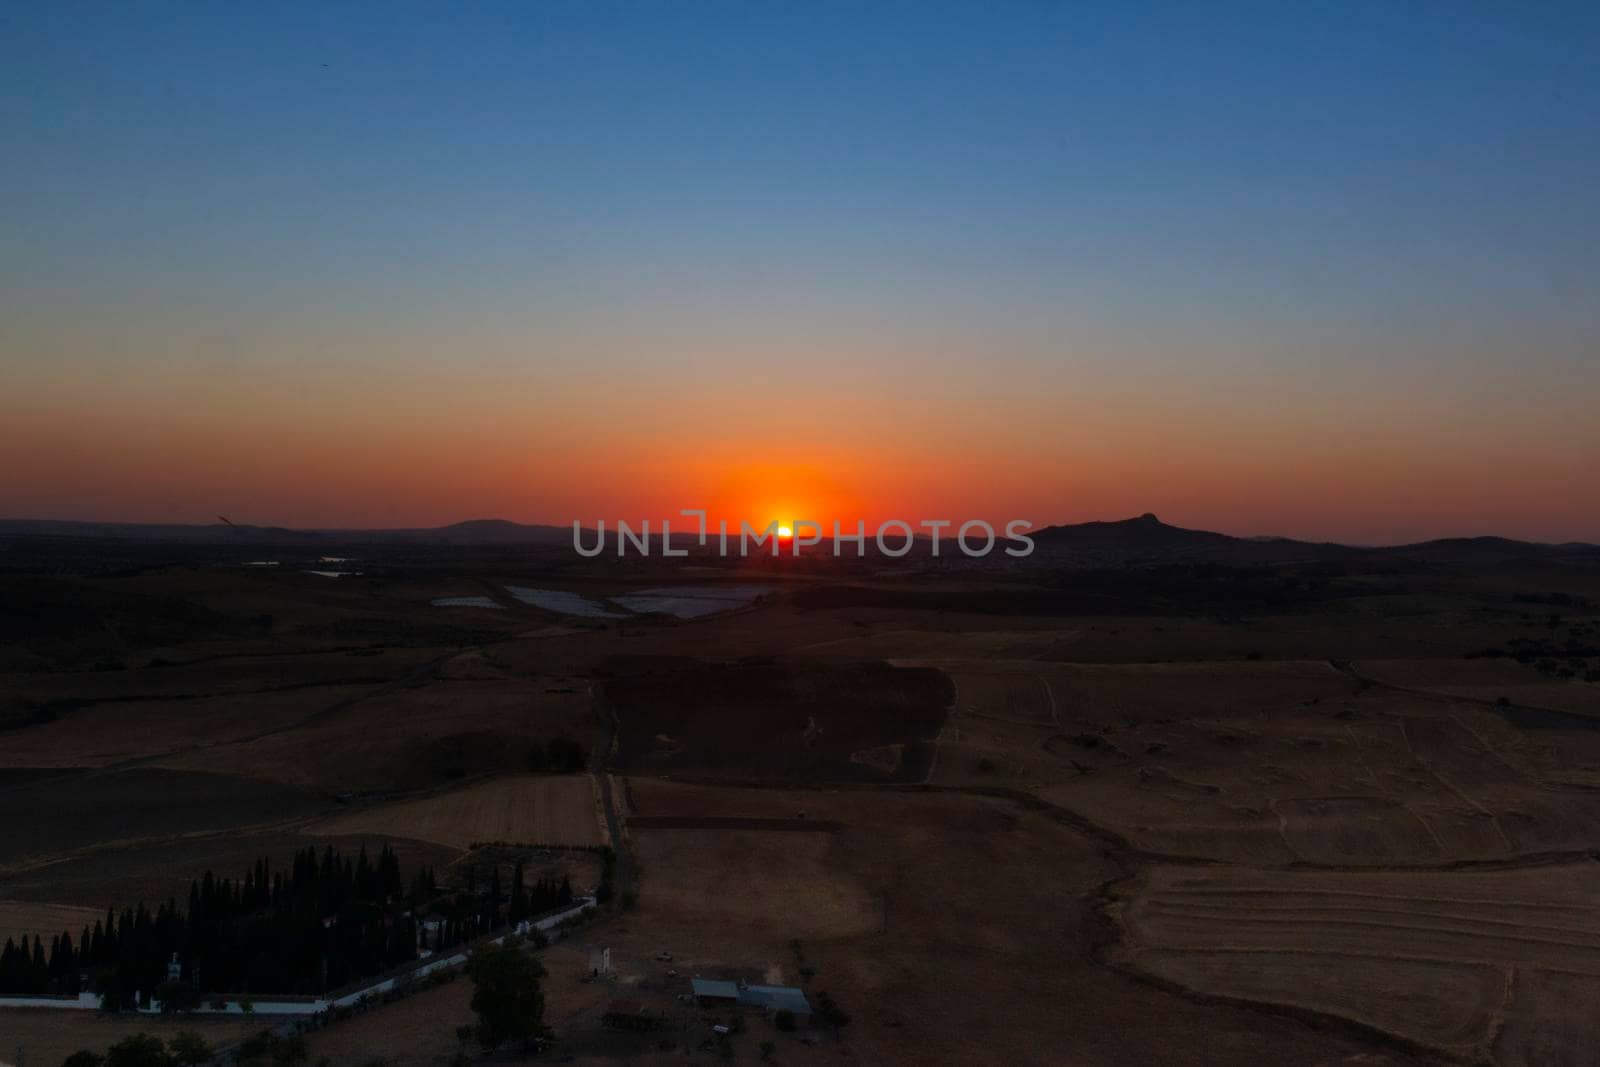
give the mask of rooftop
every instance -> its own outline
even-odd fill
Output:
[[[739,991],[739,1000],[741,1004],[775,1010],[786,1010],[798,1015],[811,1015],[813,1010],[802,989],[795,987],[757,985],[748,985]]]
[[[691,980],[693,994],[697,997],[704,997],[735,1000],[739,998],[740,992],[738,985],[733,981],[709,980],[696,977]]]

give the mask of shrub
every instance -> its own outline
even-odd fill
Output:
[[[201,1006],[201,995],[199,990],[191,984],[180,980],[164,982],[157,986],[154,992],[154,999],[160,1003],[161,1014],[187,1013],[193,1011]]]
[[[150,1034],[135,1034],[122,1039],[108,1048],[105,1063],[106,1067],[171,1067],[172,1060],[160,1039]]]
[[[470,1007],[478,1016],[477,1034],[479,1042],[486,1048],[495,1048],[504,1041],[534,1037],[543,1029],[544,998],[540,983],[546,972],[536,958],[512,947],[489,945],[475,951],[467,967],[475,987]]]
[[[181,1031],[168,1040],[170,1060],[179,1067],[195,1067],[208,1062],[214,1058],[214,1051],[207,1041],[197,1033],[190,1031]]]
[[[818,991],[816,1011],[824,1022],[835,1028],[842,1028],[850,1022],[850,1016],[842,1010],[827,991]]]

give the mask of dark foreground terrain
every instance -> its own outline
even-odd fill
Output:
[[[1011,569],[929,561],[579,561],[551,534],[333,540],[333,535],[205,537],[11,526],[0,542],[0,937],[73,935],[110,910],[182,899],[206,870],[238,881],[261,859],[282,870],[305,848],[392,849],[406,877],[428,867],[438,884],[416,907],[449,917],[524,872],[609,896],[598,921],[544,951],[552,1062],[759,1062],[765,1041],[777,1063],[1591,1063],[1600,1031],[1600,565],[1591,549],[1458,541],[1379,552],[1224,539],[1135,520],[1051,534],[1037,560]],[[459,1039],[471,986],[455,981],[315,1030],[312,1062],[421,1064],[480,1054]],[[724,1041],[709,1030],[727,1014],[683,1003],[689,975],[800,985],[837,1003],[850,1021],[783,1032],[756,1014]],[[170,1034],[173,1020],[0,1008],[0,1059],[38,1066],[141,1030]],[[611,599],[665,587],[685,615],[631,613]],[[642,1007],[659,1025],[639,1033],[604,1024],[616,1000]],[[591,942],[611,947],[615,977],[584,982]],[[577,594],[578,612],[545,608],[514,589]],[[249,1025],[189,1019],[220,1045],[238,1041]]]

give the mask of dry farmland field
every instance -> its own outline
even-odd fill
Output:
[[[467,978],[332,1022],[308,1035],[311,1063],[424,1065],[466,1055],[471,1062],[961,1064],[1586,1064],[1600,1043],[1600,773],[1596,563],[1369,561],[1080,567],[996,576],[763,559],[720,573],[676,560],[575,565],[568,557],[448,548],[367,549],[360,576],[318,577],[316,558],[276,568],[148,545],[110,568],[57,545],[34,572],[0,574],[8,608],[0,678],[0,938],[80,932],[107,912],[188,899],[191,882],[291,870],[305,853],[394,854],[407,896],[380,906],[443,926],[484,907],[513,880],[603,896],[595,919],[541,950],[551,1049],[483,1055],[455,1032],[473,1021]],[[650,588],[724,581],[773,590],[746,610],[697,618],[565,616],[506,594],[507,585],[609,600]],[[780,1031],[772,1019],[684,1001],[691,975],[800,986],[847,1012],[849,1024]],[[168,1021],[0,1009],[0,1056],[23,1044],[29,1067]],[[606,1024],[618,1001],[657,1020],[647,1033]],[[610,947],[616,975],[586,982],[589,947]],[[239,1031],[195,1020],[222,1042]]]
[[[779,661],[734,663],[638,658],[609,664],[604,697],[621,724],[618,763],[622,768],[713,774],[733,779],[756,777],[808,782],[860,778],[917,782],[926,775],[931,739],[939,730],[952,695],[949,680],[935,669],[900,667],[881,662]]]
[[[7,936],[19,934],[49,938],[67,931],[75,937],[83,928],[91,926],[105,914],[100,910],[59,904],[45,904],[12,900],[0,900],[0,932]]]
[[[485,842],[535,843],[568,846],[597,846],[605,843],[594,784],[588,774],[576,775],[518,775],[423,798],[384,805],[311,824],[307,832],[327,835],[360,834],[411,838],[464,849]]]
[[[1374,873],[1147,867],[1119,909],[1127,937],[1122,950],[1129,964],[1206,994],[1279,1003],[1344,1016],[1423,1044],[1474,1058],[1501,1058],[1507,1062],[1580,1063],[1593,1055],[1594,1022],[1585,1016],[1561,1022],[1540,992],[1563,981],[1576,988],[1593,988],[1600,975],[1600,863],[1588,859],[1516,868]],[[1528,1044],[1535,1019],[1543,1021],[1540,1056]]]
[[[0,1029],[0,1062],[19,1067],[30,1067],[37,1064],[58,1064],[74,1053],[85,1049],[103,1055],[110,1045],[130,1036],[149,1034],[165,1042],[181,1030],[193,1030],[215,1047],[230,1044],[261,1028],[258,1022],[245,1020],[138,1018],[106,1014],[70,1012],[56,1010],[4,1009],[5,1013]],[[13,1065],[18,1051],[24,1055]]]

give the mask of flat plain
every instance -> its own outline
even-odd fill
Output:
[[[182,897],[206,870],[237,879],[262,857],[279,866],[307,847],[394,848],[407,874],[424,865],[455,892],[483,892],[491,871],[599,886],[606,843],[617,849],[625,894],[595,923],[544,949],[552,1055],[579,1064],[757,1062],[768,1039],[779,1062],[896,1063],[1584,1063],[1600,1034],[1586,1009],[1600,990],[1600,688],[1592,679],[1600,581],[1591,564],[1359,565],[1067,572],[1044,586],[1006,575],[952,579],[762,566],[715,576],[658,562],[605,573],[450,553],[368,562],[364,576],[338,580],[223,561],[136,562],[107,573],[0,574],[0,592],[32,613],[0,654],[0,934],[77,932],[107,909]],[[334,1064],[443,1062],[461,1051],[470,985],[463,979],[317,1030],[310,1051]],[[680,1001],[694,975],[798,984],[836,999],[852,1021],[791,1035],[754,1016],[724,1053],[710,1027],[722,1017]],[[763,585],[772,592],[735,613],[559,619],[504,592],[507,586],[566,590],[592,600],[707,580]],[[0,1036],[21,1038],[33,1067],[161,1020],[0,1011]],[[613,1000],[644,1004],[665,1022],[649,1036],[608,1029],[601,1018]],[[543,761],[553,739],[581,747],[584,770],[552,775]],[[588,949],[610,947],[616,978],[584,982]],[[439,597],[488,597],[497,607],[433,605]]]
[[[426,797],[382,805],[308,824],[307,832],[319,835],[369,834],[412,838],[463,849],[487,842],[534,843],[584,847],[605,845],[605,830],[598,808],[594,783],[588,774],[566,775],[514,775]]]

